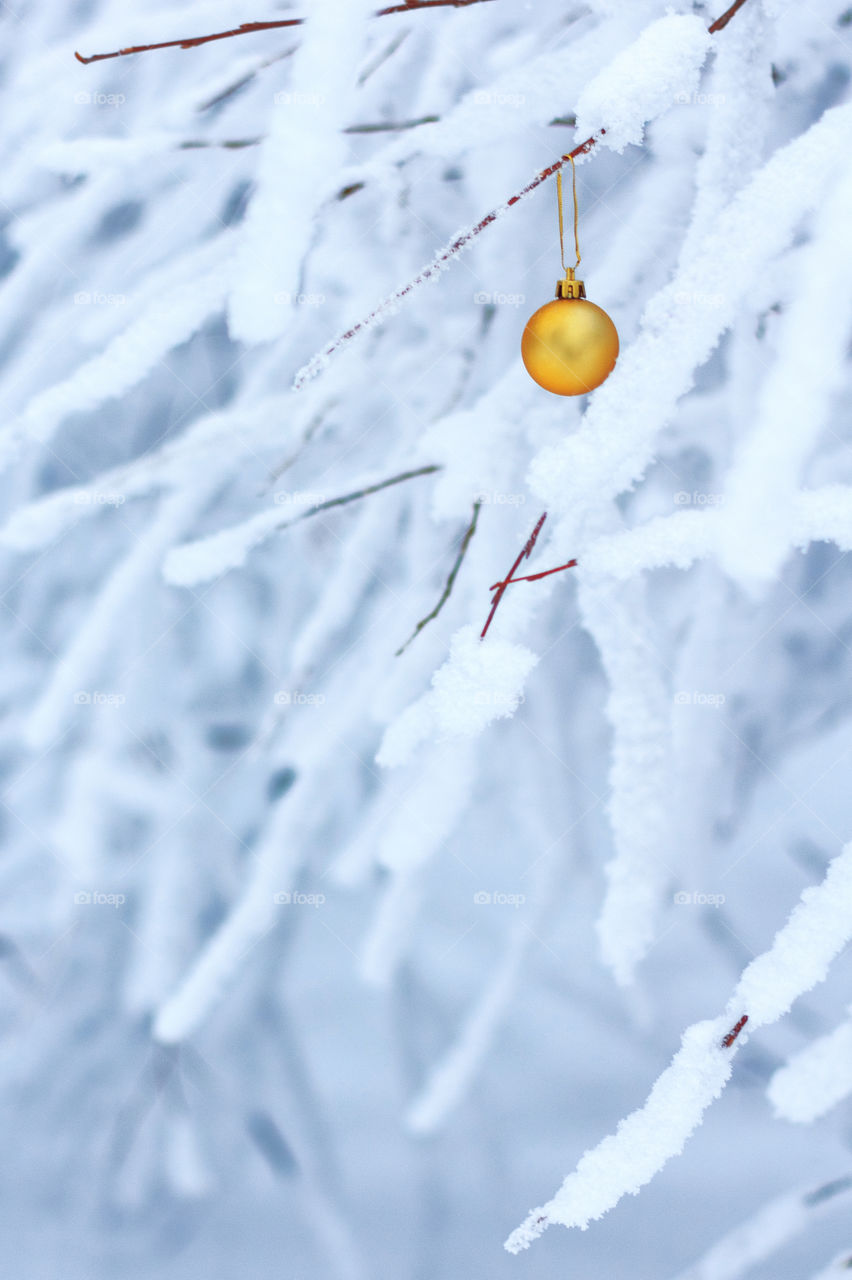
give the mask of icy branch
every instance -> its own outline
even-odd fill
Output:
[[[566,516],[566,527],[592,504],[603,505],[640,479],[652,457],[658,432],[672,417],[678,400],[692,385],[695,369],[708,358],[767,263],[787,247],[803,215],[816,207],[836,178],[837,160],[852,121],[852,106],[846,105],[827,111],[818,123],[775,154],[724,210],[702,248],[647,305],[639,336],[621,355],[613,375],[594,393],[580,430],[566,440],[543,449],[531,463],[530,483],[549,510]],[[705,297],[708,280],[719,278],[727,282],[716,306],[692,305],[685,324],[683,301]],[[788,181],[791,170],[797,172],[797,183]]]
[[[529,1246],[552,1222],[583,1229],[614,1207],[625,1194],[637,1194],[684,1146],[730,1078],[733,1057],[746,1037],[742,1036],[728,1049],[721,1042],[733,1023],[747,1010],[750,1030],[774,1022],[789,1010],[794,1000],[825,979],[831,963],[852,938],[852,842],[832,860],[822,884],[806,889],[784,927],[777,933],[771,947],[745,969],[724,1013],[712,1020],[694,1024],[685,1031],[679,1051],[653,1087],[645,1105],[622,1121],[616,1132],[586,1153],[551,1201],[533,1212],[508,1239],[505,1247],[514,1254]]]
[[[48,443],[65,417],[74,412],[93,411],[106,402],[122,395],[140,382],[172,348],[188,339],[221,307],[226,289],[225,276],[229,259],[230,238],[220,236],[211,244],[204,245],[195,256],[196,274],[153,301],[143,314],[113,339],[102,353],[83,363],[65,379],[35,395],[25,407],[18,420],[0,430],[0,467],[7,467],[29,443]]]
[[[818,1218],[838,1207],[847,1206],[852,1198],[852,1177],[847,1175],[817,1186],[776,1197],[722,1238],[696,1262],[678,1275],[677,1280],[736,1280],[777,1252],[785,1245],[811,1228]]]
[[[645,126],[674,103],[678,94],[691,94],[709,45],[708,34],[695,16],[669,15],[648,27],[630,49],[619,54],[612,64],[585,91],[581,105],[597,129],[565,155],[541,170],[503,204],[454,236],[414,278],[379,303],[368,315],[345,330],[297,372],[293,385],[297,390],[325,370],[331,357],[356,337],[388,318],[398,310],[400,304],[423,284],[438,277],[451,261],[470,245],[471,241],[570,161],[585,155],[602,139],[607,139],[610,126],[608,111],[612,111],[613,146],[620,151],[627,142],[641,139]],[[585,126],[580,122],[577,130],[582,134]]]
[[[767,1090],[767,1095],[777,1114],[787,1120],[799,1123],[808,1123],[822,1116],[852,1093],[852,1020],[846,1019],[829,1034],[818,1038],[790,1059],[785,1066],[774,1073]]]
[[[662,665],[651,639],[651,625],[641,583],[613,589],[612,581],[592,575],[580,579],[578,599],[584,625],[595,641],[608,682],[607,715],[612,728],[612,750],[609,776],[611,792],[607,807],[616,851],[606,867],[607,891],[597,928],[603,958],[623,986],[634,980],[636,967],[655,939],[666,886],[673,878],[670,847],[671,743],[671,701]]]
[[[852,263],[847,255],[837,255],[836,246],[852,219],[852,168],[848,168],[817,213],[812,242],[798,255],[794,294],[779,323],[775,361],[762,385],[755,424],[743,441],[726,486],[726,501],[719,524],[720,561],[730,576],[745,583],[761,583],[775,577],[788,551],[795,498],[808,461],[831,416],[836,397],[846,381],[845,355],[852,323]],[[752,517],[756,506],[763,512],[756,525]]]
[[[272,534],[326,511],[349,504],[413,478],[434,473],[440,469],[434,465],[427,465],[378,481],[364,483],[352,492],[312,504],[292,519],[281,521],[281,507],[265,510],[231,528],[173,549],[165,559],[164,574],[167,581],[175,585],[190,586],[205,582],[243,564],[250,552]]]

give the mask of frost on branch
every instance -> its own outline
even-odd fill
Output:
[[[672,879],[669,800],[671,789],[670,699],[659,661],[650,638],[650,623],[640,582],[614,591],[610,580],[588,581],[581,576],[579,602],[584,624],[597,645],[609,687],[607,710],[613,733],[608,810],[616,853],[606,868],[608,886],[597,928],[603,958],[622,985],[634,980],[636,967],[655,939],[666,886]]]
[[[775,1197],[747,1219],[729,1232],[693,1264],[677,1275],[676,1280],[739,1280],[758,1265],[779,1252],[787,1244],[811,1229],[820,1218],[840,1207],[847,1209],[852,1195],[852,1177],[845,1175],[822,1184]]]
[[[642,142],[646,125],[668,109],[681,97],[687,101],[697,88],[699,73],[712,42],[705,25],[697,15],[679,15],[671,14],[650,24],[633,44],[618,54],[582,92],[576,107],[578,137],[598,136],[604,129],[603,144],[620,153],[629,144]]]
[[[257,188],[252,197],[237,254],[229,308],[229,326],[235,339],[258,342],[281,336],[295,320],[289,299],[299,294],[301,266],[311,238],[318,206],[339,190],[338,173],[347,151],[341,128],[351,111],[358,65],[367,21],[374,8],[373,0],[350,0],[343,6],[335,0],[316,0],[304,29],[288,88],[269,95],[267,115],[268,131],[258,163]]]
[[[614,374],[594,394],[579,431],[564,442],[543,448],[531,463],[530,482],[548,510],[573,514],[584,509],[592,496],[596,503],[622,492],[639,479],[650,463],[657,434],[670,419],[678,400],[691,387],[696,369],[710,356],[767,261],[786,248],[803,214],[816,207],[835,178],[836,160],[852,121],[852,106],[846,105],[829,111],[803,135],[779,150],[723,211],[701,249],[646,305],[639,337],[620,355]],[[685,325],[682,299],[702,298],[713,278],[723,278],[727,284],[714,306],[692,306]],[[789,181],[791,171],[798,175],[795,184]]]
[[[792,293],[779,326],[776,364],[762,387],[754,426],[748,433],[733,464],[727,485],[727,502],[718,530],[720,558],[730,575],[748,584],[764,584],[776,575],[787,552],[796,494],[815,444],[830,419],[835,400],[844,383],[844,357],[852,324],[852,266],[847,255],[837,255],[836,247],[852,217],[852,169],[848,169],[828,195],[815,220],[810,245],[799,255],[792,281]],[[756,504],[762,510],[762,519],[753,530],[751,516]]]
[[[781,1068],[774,1073],[767,1090],[767,1095],[777,1114],[787,1120],[800,1123],[811,1122],[829,1111],[852,1092],[852,1021],[846,1019],[829,1034],[818,1038],[796,1054]]]
[[[608,1136],[594,1149],[587,1151],[551,1201],[533,1212],[509,1238],[505,1247],[515,1253],[529,1246],[552,1222],[583,1229],[613,1208],[625,1194],[637,1194],[670,1159],[680,1154],[709,1107],[721,1093],[731,1074],[733,1054],[744,1041],[741,1036],[730,1049],[722,1043],[733,1021],[747,1011],[749,1031],[777,1020],[789,1010],[794,1000],[825,979],[831,963],[852,938],[852,847],[849,843],[831,863],[822,884],[806,889],[784,927],[776,935],[770,948],[746,967],[722,1016],[688,1027],[671,1064],[655,1083],[644,1106],[622,1121],[615,1134]]]
[[[636,1186],[685,1141],[746,1038],[741,1084],[653,1189],[591,1231],[558,1234],[558,1259],[534,1250],[523,1263],[525,1279],[810,1276],[837,1250],[850,1199],[844,1140],[848,999],[843,964],[770,1034],[759,1030],[804,985],[837,941],[834,919],[775,953],[769,983],[758,967],[722,1017],[692,1027],[645,1109],[635,1111],[693,1021],[721,1008],[734,981],[849,832],[852,459],[849,448],[849,0],[745,1],[710,39],[703,33],[726,5],[665,0],[445,4],[368,18],[346,0],[265,8],[306,22],[191,47],[80,65],[72,55],[167,40],[264,18],[252,0],[186,0],[130,14],[117,0],[30,0],[3,23],[0,344],[0,985],[6,1207],[17,1231],[0,1238],[0,1273],[112,1275],[480,1276],[488,1252],[566,1160],[636,1113],[583,1167],[553,1215],[588,1217]],[[614,375],[590,398],[550,398],[527,377],[517,353],[525,318],[551,295],[559,264],[554,178],[569,151],[578,165],[582,269],[590,296],[613,316],[622,339]],[[508,588],[483,643],[492,583],[502,580],[545,507],[547,520],[525,570],[577,569]],[[441,611],[435,613],[477,508],[476,529]],[[325,375],[292,393],[295,369]]]
[[[512,716],[520,702],[524,681],[537,662],[536,655],[522,646],[491,637],[482,642],[475,626],[465,626],[452,639],[449,658],[434,674],[430,691],[406,709],[387,729],[377,759],[380,764],[391,766],[405,762],[419,743],[427,739],[477,736],[494,720]]]

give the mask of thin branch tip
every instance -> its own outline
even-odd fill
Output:
[[[440,613],[451,594],[458,573],[464,560],[471,541],[475,533],[482,502],[478,501],[474,503],[472,518],[461,540],[457,556],[448,576],[443,592],[433,610],[417,623],[412,633],[402,646],[396,651],[395,656],[399,657],[418,635],[422,629]]]
[[[96,54],[85,57],[75,51],[75,56],[83,64],[167,48],[191,49],[211,42],[264,31],[303,25],[305,18],[290,18],[286,19],[241,23],[238,27],[196,37],[188,37],[127,47],[101,54]],[[373,16],[379,17],[419,10],[443,7],[461,8],[477,3],[486,3],[492,0],[410,0],[406,3],[397,4],[377,10]]]
[[[729,1048],[733,1045],[749,1020],[748,1014],[743,1014],[731,1030],[723,1037],[720,1047]]]

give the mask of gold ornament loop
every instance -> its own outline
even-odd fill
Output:
[[[574,228],[574,234],[576,261],[574,265],[573,272],[579,267],[581,260],[578,238],[578,202],[576,184],[576,170],[573,156],[569,154],[567,158],[571,161],[572,173],[572,181]],[[562,173],[560,168],[557,172],[557,195],[561,261],[563,272],[567,274],[568,270],[564,260],[564,230]]]

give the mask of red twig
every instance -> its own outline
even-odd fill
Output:
[[[714,34],[724,29],[739,9],[745,4],[746,0],[734,0],[734,2],[725,13],[724,13],[708,27],[709,34]]]
[[[334,354],[341,345],[350,341],[382,316],[395,310],[398,303],[425,281],[440,273],[445,263],[452,259],[486,228],[495,222],[502,212],[517,204],[571,160],[590,152],[600,137],[605,135],[605,129],[601,129],[599,134],[589,137],[572,150],[541,171],[519,191],[510,197],[501,209],[491,211],[472,227],[458,236],[408,283],[399,289],[364,318],[342,334],[313,358],[296,377],[293,389],[298,389],[323,368],[326,360]],[[722,30],[747,0],[735,0],[734,4],[707,29],[712,33]]]
[[[734,1043],[745,1026],[749,1019],[749,1015],[743,1014],[731,1030],[723,1038],[721,1042],[721,1047],[730,1048]],[[740,0],[740,3],[744,3],[744,0]]]
[[[506,580],[496,585],[494,598],[492,602],[492,606],[480,637],[484,639],[502,597],[509,584],[514,580],[513,575],[524,559],[529,557],[534,547],[547,515],[546,510],[538,520],[533,531],[509,572]]]
[[[278,20],[244,23],[238,27],[220,32],[199,36],[128,47],[107,53],[91,55],[87,57],[75,51],[75,57],[84,64],[155,50],[174,47],[188,49],[211,42],[266,30],[294,27],[305,23],[303,17]],[[465,7],[474,3],[490,2],[490,0],[409,0],[409,3],[399,3],[377,10],[374,16],[382,16],[438,7]]]
[[[493,584],[490,590],[495,590],[501,587],[505,588],[512,582],[531,581],[535,581],[576,566],[578,562],[575,558],[565,564],[546,571],[531,575],[525,575],[517,577],[513,577],[503,582]]]
[[[445,264],[463,250],[467,244],[487,227],[496,221],[502,212],[518,203],[571,160],[590,151],[598,138],[606,132],[602,129],[599,135],[590,137],[537,174],[521,190],[510,197],[503,208],[489,212],[476,224],[461,234],[454,240],[410,281],[399,289],[365,317],[343,333],[311,360],[294,383],[294,388],[299,389],[314,373],[313,366],[321,367],[327,358],[334,354],[338,347],[354,338],[384,314],[394,311],[397,304],[424,282],[439,274]]]

